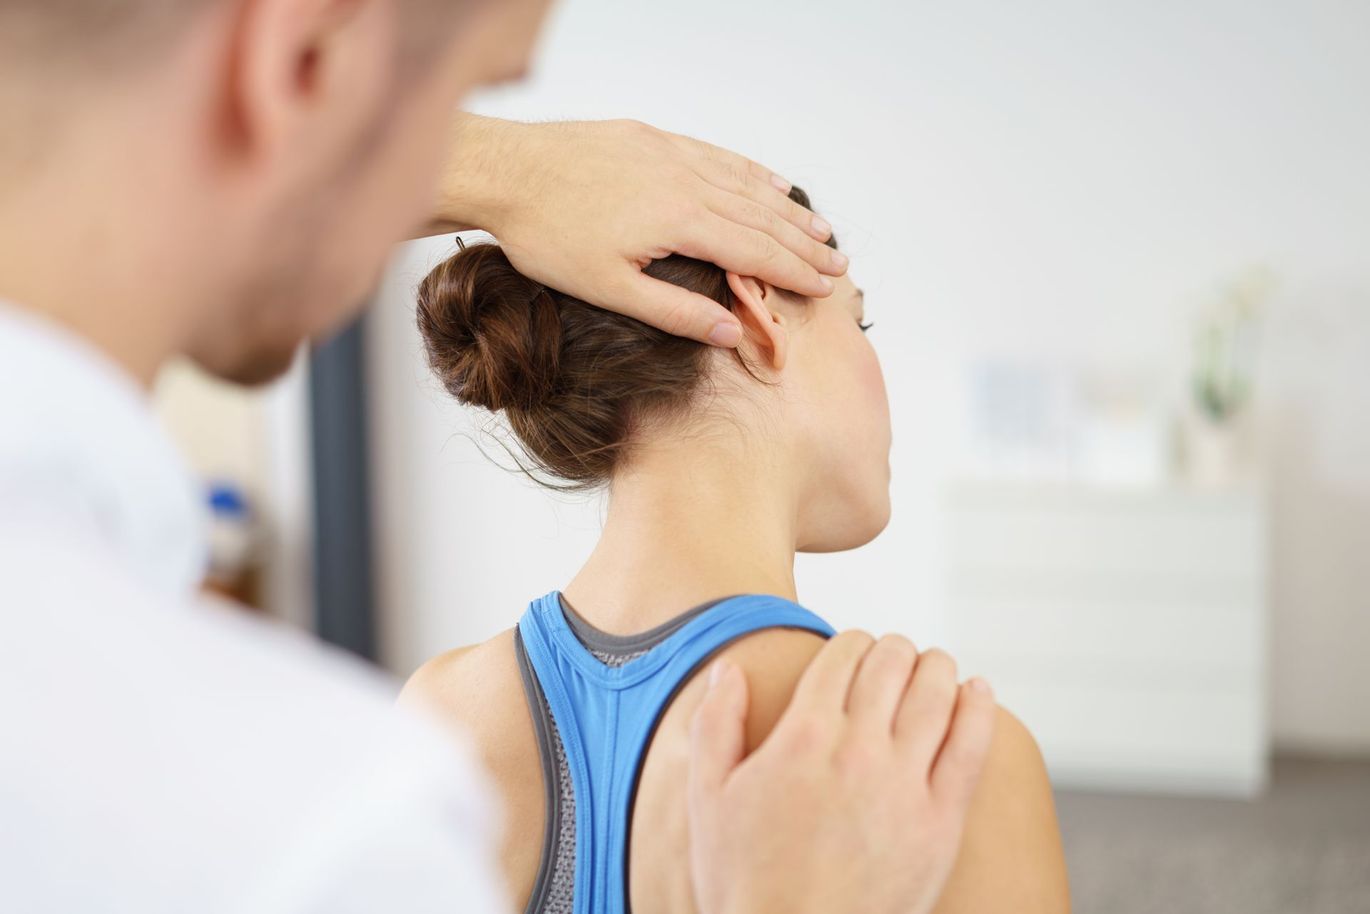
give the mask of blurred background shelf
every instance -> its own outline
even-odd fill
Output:
[[[1213,490],[1175,486],[1114,489],[1089,485],[959,482],[949,487],[945,505],[949,623],[961,665],[989,676],[1001,698],[1036,734],[1056,784],[1072,787],[1249,795],[1261,791],[1267,781],[1269,746],[1266,689],[1267,616],[1266,509],[1262,490],[1255,485]]]

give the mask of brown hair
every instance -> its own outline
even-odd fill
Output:
[[[504,251],[494,243],[468,247],[431,270],[418,289],[418,320],[432,370],[458,401],[504,414],[535,471],[562,481],[556,488],[589,488],[609,481],[644,420],[681,415],[687,410],[705,379],[709,346],[665,333],[632,318],[598,308],[525,277],[513,267]],[[677,254],[648,264],[648,276],[697,292],[731,309],[735,304],[722,268]],[[795,187],[790,199],[808,208],[808,195]]]

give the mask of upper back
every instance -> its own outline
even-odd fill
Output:
[[[410,688],[440,701],[451,718],[473,729],[488,765],[494,772],[512,812],[503,857],[515,900],[528,902],[528,911],[626,911],[628,888],[636,911],[693,910],[685,850],[688,834],[682,791],[689,714],[697,701],[696,674],[709,658],[724,651],[758,674],[752,714],[767,731],[792,691],[792,678],[770,675],[767,658],[786,669],[801,669],[831,629],[821,620],[791,602],[772,597],[740,597],[699,608],[637,639],[597,638],[564,612],[556,593],[533,603],[518,629],[465,652],[449,655],[421,672]],[[566,860],[568,832],[575,853]]]

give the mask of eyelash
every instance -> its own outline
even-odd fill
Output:
[[[864,333],[868,332],[874,325],[874,322],[868,323],[863,323],[858,320],[858,326],[860,330]]]

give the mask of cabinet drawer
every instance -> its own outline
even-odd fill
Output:
[[[1103,575],[1167,575],[1212,580],[1249,579],[1253,568],[1263,565],[1263,521],[1258,498],[1157,494],[1150,497],[1080,493],[1052,495],[1050,490],[1042,495],[970,493],[952,494],[947,505],[948,554],[958,567],[993,572],[1032,571],[1040,573],[1084,571]]]
[[[1189,682],[1178,683],[1159,678],[1144,686],[1100,686],[1008,676],[994,680],[1001,701],[1027,725],[1036,738],[1056,782],[1065,785],[1168,789],[1189,789],[1241,793],[1257,790],[1264,782],[1266,767],[1263,703],[1258,690],[1214,688],[1198,690]]]
[[[1110,586],[1015,587],[1005,582],[968,581],[963,577],[952,581],[949,620],[953,646],[1030,660],[1046,666],[1077,659],[1153,665],[1159,668],[1213,666],[1233,672],[1252,671],[1264,665],[1264,621],[1256,585],[1201,588],[1181,582],[1151,589],[1120,580]]]

